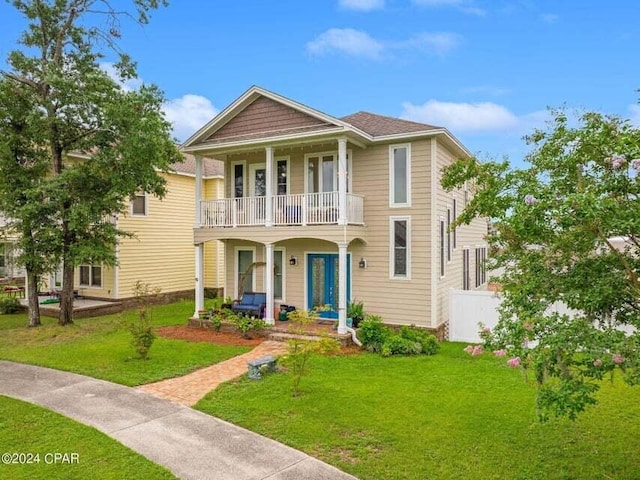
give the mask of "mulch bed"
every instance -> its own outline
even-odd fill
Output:
[[[265,340],[261,338],[249,339],[245,339],[234,333],[220,332],[216,332],[208,328],[202,327],[195,327],[182,325],[180,326],[173,326],[157,328],[156,332],[160,337],[184,340],[194,342],[207,342],[222,345],[227,345],[253,347],[257,346]]]

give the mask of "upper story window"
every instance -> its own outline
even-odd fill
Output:
[[[391,278],[402,279],[410,279],[411,261],[411,217],[390,217],[390,274]]]
[[[391,145],[389,148],[389,176],[390,180],[389,189],[390,196],[389,201],[391,207],[407,207],[411,206],[411,147],[409,143],[402,145]]]
[[[337,152],[326,152],[328,153],[310,154],[305,155],[305,193],[314,193],[338,191],[338,171],[339,169]],[[351,192],[351,178],[350,173],[352,166],[351,151],[347,151],[347,192]]]
[[[98,288],[102,286],[102,267],[99,265],[79,265],[79,283],[81,287],[91,287]]]
[[[132,198],[131,203],[131,211],[132,215],[137,216],[147,216],[147,198],[146,193],[142,192],[143,193],[138,193]]]
[[[286,195],[289,189],[288,186],[288,159],[278,159],[276,162],[276,195]]]
[[[244,196],[244,191],[245,177],[244,173],[245,167],[244,163],[232,163],[232,182],[233,198],[240,198]]]

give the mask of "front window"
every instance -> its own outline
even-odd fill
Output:
[[[79,270],[79,282],[81,287],[93,287],[98,288],[102,286],[102,267],[98,265],[80,265]]]
[[[278,160],[277,163],[276,182],[277,180],[276,189],[276,195],[286,195],[288,192],[287,184],[288,178],[288,160]]]
[[[411,177],[410,172],[411,168],[411,158],[410,145],[390,146],[389,156],[390,170],[390,206],[411,206],[411,191],[410,187]]]
[[[253,291],[254,279],[253,265],[254,259],[254,250],[237,250],[237,284],[239,289],[238,294],[239,299],[244,292],[249,292]]]
[[[274,250],[274,265],[275,269],[274,274],[274,298],[281,301],[284,297],[283,291],[284,265],[283,261],[284,257],[284,253],[283,250]]]
[[[463,284],[462,286],[463,290],[470,290],[470,266],[469,249],[464,249],[462,253],[463,253]]]
[[[145,192],[139,193],[134,196],[131,202],[131,207],[132,215],[143,216],[147,215],[147,198]]]
[[[391,244],[392,248],[390,265],[392,278],[403,278],[408,279],[410,276],[410,217],[392,217],[390,222],[391,234]]]
[[[240,198],[244,196],[244,164],[237,164],[233,165],[233,192],[234,198]]]

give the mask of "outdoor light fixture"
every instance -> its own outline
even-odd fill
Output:
[[[289,260],[289,264],[292,266],[295,266],[297,263],[297,259],[296,257],[292,255]]]
[[[363,269],[367,267],[367,261],[362,256],[358,264],[359,268]]]

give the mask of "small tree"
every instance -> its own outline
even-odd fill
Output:
[[[292,393],[294,397],[300,395],[300,383],[302,379],[308,372],[308,364],[309,360],[313,354],[330,354],[339,351],[339,345],[337,341],[328,337],[324,337],[319,341],[311,340],[304,338],[308,326],[317,322],[318,315],[316,311],[295,310],[288,313],[288,317],[291,322],[288,329],[293,336],[287,342],[288,347],[287,354],[283,359],[284,364],[290,368],[292,376]]]
[[[156,337],[153,327],[152,320],[151,300],[157,297],[161,290],[159,287],[151,287],[149,283],[144,283],[138,280],[134,287],[133,292],[137,302],[137,321],[131,322],[128,326],[133,338],[131,343],[135,350],[138,358],[145,360],[148,359],[148,354],[153,344]]]
[[[484,343],[499,356],[507,355],[509,366],[525,368],[532,371],[539,386],[537,400],[540,418],[545,419],[552,415],[574,418],[589,405],[596,403],[595,395],[605,374],[620,370],[628,384],[637,384],[640,379],[640,333],[640,174],[640,132],[625,120],[596,113],[581,114],[577,127],[571,126],[565,111],[554,111],[554,118],[547,131],[536,131],[526,139],[534,148],[527,158],[528,168],[513,168],[507,161],[482,163],[472,159],[458,161],[445,171],[442,181],[444,188],[453,189],[470,181],[476,192],[457,222],[468,223],[475,217],[489,217],[492,222],[492,232],[488,238],[493,256],[488,266],[504,271],[496,280],[503,284],[503,300],[500,310],[500,320],[493,332],[483,330]],[[575,313],[562,315],[550,307],[560,301]]]

